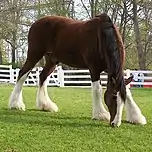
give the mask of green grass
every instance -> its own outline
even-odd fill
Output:
[[[148,152],[152,151],[152,122],[151,118],[152,114],[152,89],[132,89],[133,96],[136,101],[147,119],[148,123],[146,126],[134,125],[124,122],[122,124],[120,128],[111,128],[108,123],[101,121],[97,121],[91,120],[91,107],[92,103],[91,98],[91,93],[90,89],[66,88],[48,88],[49,93],[52,97],[53,101],[56,102],[59,107],[60,111],[57,113],[42,112],[35,109],[36,88],[32,87],[24,87],[23,93],[23,97],[26,105],[26,112],[11,110],[7,109],[8,104],[8,100],[13,87],[11,86],[2,85],[0,88],[0,152],[125,152],[123,151],[132,152]],[[122,119],[125,120],[125,113]]]

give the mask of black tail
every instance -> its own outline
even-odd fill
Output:
[[[104,53],[106,58],[108,74],[110,77],[115,79],[116,84],[116,88],[120,93],[121,98],[125,101],[126,97],[126,90],[124,78],[123,68],[124,62],[124,58],[125,54],[123,45],[120,34],[116,27],[112,22],[110,18],[105,14],[103,14],[103,15],[105,22],[103,20],[102,25],[102,30],[101,30],[103,34],[102,39],[105,41],[106,47],[104,47]]]

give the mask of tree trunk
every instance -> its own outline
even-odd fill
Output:
[[[121,19],[119,28],[121,35],[122,33],[122,39],[124,43],[125,41],[126,28],[127,20],[127,7],[126,0],[124,0],[123,3],[123,13],[121,15]]]
[[[94,2],[94,0],[92,0],[90,1],[91,11],[91,17],[93,18],[95,15]]]
[[[12,47],[12,65],[14,69],[15,67],[15,57],[16,59],[15,55],[16,57],[15,49],[16,51],[15,47]]]
[[[16,48],[17,34],[17,30],[15,30],[12,32],[12,36],[13,36],[11,48],[12,52],[12,65],[14,69],[15,67],[15,65],[16,61],[15,63],[16,59]]]
[[[97,8],[98,0],[90,0],[91,14],[91,18],[95,17],[97,14]]]
[[[2,52],[0,50],[0,65],[2,65],[3,64],[2,59]]]
[[[0,65],[4,64],[3,63],[3,59],[2,54],[4,48],[3,44],[3,40],[0,40]]]
[[[144,70],[146,67],[145,58],[145,54],[144,54],[142,45],[141,40],[141,34],[139,28],[139,24],[137,14],[138,13],[137,9],[137,5],[136,0],[133,0],[133,21],[134,25],[135,37],[137,48],[138,60],[140,69]]]

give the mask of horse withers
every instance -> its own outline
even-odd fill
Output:
[[[31,27],[28,34],[28,49],[26,62],[20,71],[16,84],[12,92],[9,103],[9,108],[16,108],[21,110],[25,110],[25,106],[22,97],[22,87],[25,80],[32,69],[38,61],[44,57],[46,62],[44,67],[40,75],[40,80],[37,94],[36,103],[37,107],[41,110],[53,111],[58,112],[58,107],[49,97],[47,90],[46,78],[52,73],[56,66],[60,62],[73,67],[85,69],[89,69],[91,77],[92,85],[92,91],[93,109],[92,118],[96,119],[107,120],[112,123],[116,115],[117,111],[117,104],[114,104],[113,108],[109,108],[111,114],[105,109],[103,105],[101,96],[102,92],[102,88],[100,84],[100,73],[106,70],[108,73],[108,88],[107,86],[108,94],[107,101],[117,103],[116,93],[119,92],[120,96],[122,102],[126,100],[126,90],[125,83],[123,75],[123,67],[125,55],[125,51],[123,45],[120,34],[116,26],[112,22],[107,14],[102,14],[87,21],[79,21],[59,16],[47,16],[36,21]]]

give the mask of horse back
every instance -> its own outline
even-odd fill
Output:
[[[53,44],[58,43],[62,41],[62,42],[66,43],[73,44],[73,43],[78,44],[78,43],[82,45],[86,43],[88,45],[90,44],[89,41],[92,42],[96,34],[96,29],[94,26],[93,28],[89,25],[87,21],[79,21],[68,18],[63,17],[59,16],[47,16],[35,22],[31,27],[29,33],[29,38],[30,40],[30,36],[35,34],[35,37],[39,38],[41,41],[43,37],[43,42],[45,39],[45,42],[49,41],[50,44],[52,42]]]
[[[79,21],[71,19],[58,16],[47,16],[35,22],[32,26],[29,33],[29,40],[32,36],[34,32],[36,41],[35,43],[40,44],[43,49],[47,52],[52,53],[56,59],[64,63],[72,66],[85,68],[87,67],[85,62],[83,56],[90,58],[90,61],[97,51],[97,40],[96,28],[91,26],[88,21]],[[44,49],[43,47],[48,47]]]

